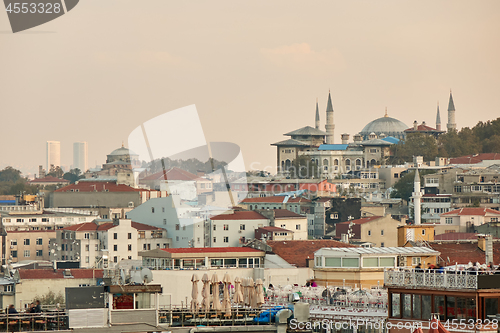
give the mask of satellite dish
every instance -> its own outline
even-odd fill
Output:
[[[150,283],[153,279],[152,273],[150,269],[146,268],[143,268],[141,271],[141,275],[145,284],[148,283]]]
[[[61,251],[61,246],[58,246],[57,249],[59,251]]]
[[[55,249],[51,249],[51,253],[55,253]]]
[[[141,275],[141,271],[131,271],[130,274],[130,283],[135,284],[143,284],[143,281]]]

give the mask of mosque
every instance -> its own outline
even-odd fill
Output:
[[[315,127],[306,126],[284,134],[291,138],[271,144],[277,147],[277,168],[280,173],[286,174],[292,166],[292,162],[300,156],[307,156],[320,168],[324,178],[334,178],[338,175],[348,173],[377,165],[384,165],[390,154],[390,146],[404,140],[407,134],[414,133],[421,133],[437,137],[442,133],[439,106],[438,104],[436,119],[436,128],[428,127],[424,121],[420,126],[415,120],[411,128],[399,120],[388,116],[386,111],[385,115],[368,123],[359,133],[353,136],[353,142],[348,142],[350,134],[341,134],[341,144],[334,144],[334,112],[330,92],[327,101],[325,131],[320,130],[320,118],[318,102],[316,106]],[[448,118],[447,131],[456,131],[455,114],[455,109],[451,91],[450,93],[448,111]]]

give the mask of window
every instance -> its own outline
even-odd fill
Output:
[[[118,251],[118,246],[116,243],[114,246],[114,251]]]
[[[214,223],[213,228],[213,230],[216,231],[216,225]]]
[[[296,230],[301,230],[301,225],[299,224],[296,225]]]
[[[43,241],[42,238],[37,238],[36,241],[36,245],[43,245]]]
[[[213,243],[216,243],[216,237],[213,237]]]
[[[240,224],[240,230],[245,230],[245,224]]]
[[[416,266],[417,265],[421,263],[421,258],[419,257],[413,257],[412,260],[412,265]]]
[[[114,263],[117,263],[118,261],[118,257],[116,256],[115,255],[113,259]]]
[[[228,224],[224,224],[223,229],[223,230],[227,230],[225,231],[229,230],[229,225]]]
[[[87,251],[88,252],[90,247],[88,243],[85,247],[85,251]]]
[[[29,222],[37,222],[37,219],[35,218],[31,218],[30,217]]]
[[[448,217],[446,218],[445,219],[445,223],[448,224],[453,224],[453,218],[449,217]]]
[[[143,250],[146,250],[147,249],[147,245],[145,244],[143,244]]]
[[[179,236],[176,236],[176,241],[179,241]]]
[[[11,251],[11,255],[13,258],[17,258],[17,251]]]
[[[424,235],[426,234],[425,229],[422,229],[421,234]]]
[[[147,250],[151,250],[151,244],[147,244]]]
[[[383,241],[380,246],[380,247],[384,247],[385,245]]]
[[[42,257],[43,255],[43,250],[36,250],[36,257]]]
[[[30,257],[30,250],[24,250],[24,257]]]
[[[163,219],[163,224],[166,225],[167,223],[167,219]]]
[[[86,218],[85,217],[81,217],[77,220],[79,220],[79,222],[85,222],[86,220]]]
[[[90,239],[90,233],[85,233],[84,236],[85,239]]]
[[[128,239],[132,239],[132,233],[128,233]]]
[[[131,260],[132,258],[132,256],[128,256],[128,259]]]
[[[330,219],[338,219],[338,213],[332,213],[334,214],[330,214]]]
[[[11,285],[4,285],[4,292],[12,292],[13,290],[13,286]]]
[[[175,226],[175,230],[180,230],[180,224],[176,224]]]
[[[224,243],[228,243],[229,241],[228,237],[226,235],[224,238],[223,236],[223,241]]]
[[[10,241],[11,246],[17,246],[17,239],[14,239]]]
[[[85,263],[89,263],[89,256],[86,256],[85,259]]]
[[[151,207],[151,212],[154,213],[155,213],[155,211],[154,207]]]
[[[162,211],[164,214],[165,211],[165,207],[162,207]]]
[[[132,245],[130,244],[128,244],[128,251],[132,251]]]
[[[368,236],[371,236],[371,230],[368,230]]]
[[[25,246],[29,246],[30,244],[30,239],[24,239],[24,244]]]
[[[95,251],[98,251],[99,247],[98,244],[95,244]]]
[[[385,235],[384,234],[384,230],[381,230],[381,236]]]
[[[498,217],[492,217],[491,220],[491,222],[498,222]]]

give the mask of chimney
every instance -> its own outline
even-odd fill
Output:
[[[341,140],[342,144],[348,144],[349,138],[350,135],[346,133],[345,133],[341,135]]]
[[[478,247],[481,251],[486,252],[486,246],[485,235],[478,235]]]
[[[341,234],[341,242],[345,243],[349,243],[349,239],[348,234]]]
[[[360,142],[363,141],[363,137],[359,134],[357,134],[353,136],[353,140],[356,144],[356,142]]]
[[[426,122],[424,120],[422,123],[423,126],[426,126]]]
[[[418,129],[418,124],[416,120],[413,122],[413,127],[415,131]]]

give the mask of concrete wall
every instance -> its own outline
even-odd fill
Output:
[[[388,215],[388,216],[365,223],[360,226],[360,240],[363,242],[368,242],[375,243],[375,247],[381,247],[383,242],[384,247],[397,247],[397,227],[403,223],[393,219]],[[367,234],[370,230],[370,235]]]
[[[135,191],[133,192],[54,192],[49,195],[49,207],[80,207],[101,206],[119,208],[128,207],[129,203],[133,202],[135,207],[136,207],[143,203],[140,197],[140,192]]]
[[[8,259],[12,256],[12,261],[13,263],[25,260],[49,260],[49,239],[55,237],[56,232],[55,230],[49,231],[41,231],[33,230],[31,231],[9,231],[6,238],[6,259]],[[29,245],[25,245],[26,240],[29,240]],[[42,252],[38,252],[41,256],[36,254],[38,250]],[[16,258],[12,255],[16,252]],[[25,254],[30,254],[26,256]]]

